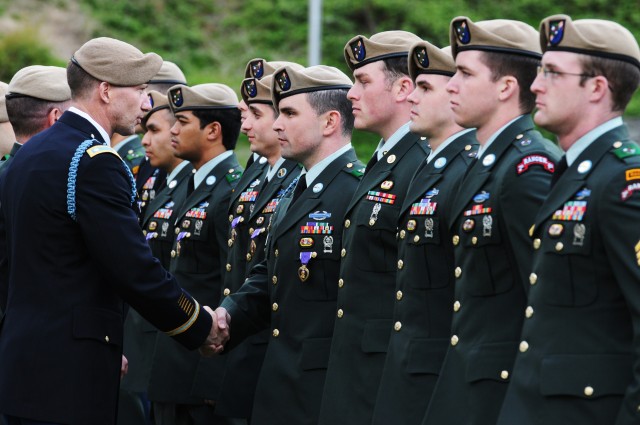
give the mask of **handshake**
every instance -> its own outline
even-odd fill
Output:
[[[212,316],[212,326],[209,335],[203,344],[199,349],[199,351],[202,356],[208,357],[222,352],[225,344],[230,339],[229,330],[229,326],[231,318],[227,310],[219,306],[214,312],[209,306],[204,306],[204,309]]]

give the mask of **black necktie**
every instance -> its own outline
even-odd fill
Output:
[[[557,164],[554,172],[551,179],[551,187],[555,187],[554,186],[568,167],[568,162],[567,164],[566,156],[563,156],[559,162]]]
[[[190,194],[194,191],[195,183],[194,185],[195,174],[193,174],[189,179],[187,189],[187,196],[192,195]]]
[[[301,176],[294,190],[294,191],[291,202],[290,201],[290,206],[293,205],[300,196],[305,189],[307,188],[306,178],[303,174],[303,176]]]
[[[365,173],[366,173],[372,169],[378,161],[378,155],[376,150],[373,155],[372,157],[367,164],[365,169]]]

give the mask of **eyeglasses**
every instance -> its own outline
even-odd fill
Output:
[[[584,78],[592,78],[596,76],[591,74],[578,73],[574,73],[566,72],[551,70],[542,66],[537,66],[537,74],[542,74],[545,79],[551,78],[552,79],[558,76],[566,75],[571,76],[578,76]]]

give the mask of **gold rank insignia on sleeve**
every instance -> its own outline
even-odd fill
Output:
[[[635,246],[635,251],[638,265],[640,266],[640,240]]]
[[[106,153],[110,153],[120,157],[118,153],[112,148],[108,146],[104,145],[97,145],[90,148],[86,151],[89,156],[93,157],[99,154]]]
[[[169,337],[174,336],[182,333],[188,330],[195,322],[199,315],[200,309],[200,305],[195,299],[191,299],[183,294],[182,293],[179,299],[178,298],[178,303],[182,310],[188,315],[190,315],[189,319],[182,325],[170,331],[165,332]]]

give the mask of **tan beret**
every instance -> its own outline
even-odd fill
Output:
[[[163,61],[160,69],[156,75],[151,78],[148,83],[151,84],[180,84],[187,85],[187,81],[185,76],[181,69],[174,63],[169,61]]]
[[[146,114],[142,121],[142,125],[145,126],[148,119],[152,114],[160,110],[170,108],[168,99],[167,95],[166,95],[154,90],[148,92],[148,96],[151,108]]]
[[[410,76],[414,82],[418,75],[423,74],[437,74],[451,76],[456,72],[455,62],[452,56],[450,47],[445,47],[444,49],[440,49],[434,45],[426,41],[420,41],[412,46],[408,59],[408,67]]]
[[[3,82],[0,82],[0,123],[9,122],[6,107],[6,100],[5,95],[7,92],[8,86],[9,85]]]
[[[279,68],[286,66],[296,66],[300,68],[304,68],[300,65],[292,62],[282,61],[267,61],[261,58],[255,58],[248,62],[245,68],[245,78],[254,78],[259,80],[266,76],[274,74],[272,73]]]
[[[619,24],[611,21],[595,19],[585,19],[573,21],[569,16],[560,14],[545,18],[540,25],[540,44],[543,51],[565,51],[620,60],[630,63],[640,68],[640,49],[637,41],[631,32]]]
[[[450,27],[450,40],[454,59],[460,51],[475,50],[495,52],[526,56],[541,59],[541,53],[537,31],[529,25],[519,21],[501,19],[482,21],[475,23],[465,16],[452,19]]]
[[[334,67],[323,65],[317,65],[310,67],[301,69],[297,69],[287,66],[278,69],[273,75],[273,80],[271,86],[272,97],[274,105],[277,109],[279,101],[283,98],[297,94],[304,93],[327,90],[348,89],[352,88],[352,81],[348,76],[338,69]]]
[[[407,57],[411,46],[422,40],[417,36],[407,31],[387,31],[375,34],[369,38],[361,35],[357,35],[347,42],[344,49],[345,60],[351,71],[372,62],[395,57]]]
[[[12,78],[9,84],[7,95],[9,97],[26,96],[38,99],[54,102],[64,102],[71,99],[71,91],[67,81],[66,69],[62,67],[34,65],[20,69]]]
[[[135,47],[122,41],[106,37],[100,37],[88,41],[75,52],[71,60],[89,74],[100,81],[105,81],[116,86],[134,86],[145,84],[158,73],[162,65],[162,58],[154,53],[144,54]]]
[[[242,98],[246,104],[257,103],[263,103],[272,105],[273,100],[271,93],[271,88],[273,77],[271,74],[261,79],[253,78],[248,78],[244,79],[241,88],[241,94]]]
[[[202,84],[191,87],[181,85],[177,85],[170,88],[168,92],[169,104],[173,113],[185,110],[218,109],[237,109],[239,100],[235,92],[229,87],[223,84],[215,83],[209,83],[207,84]]]

